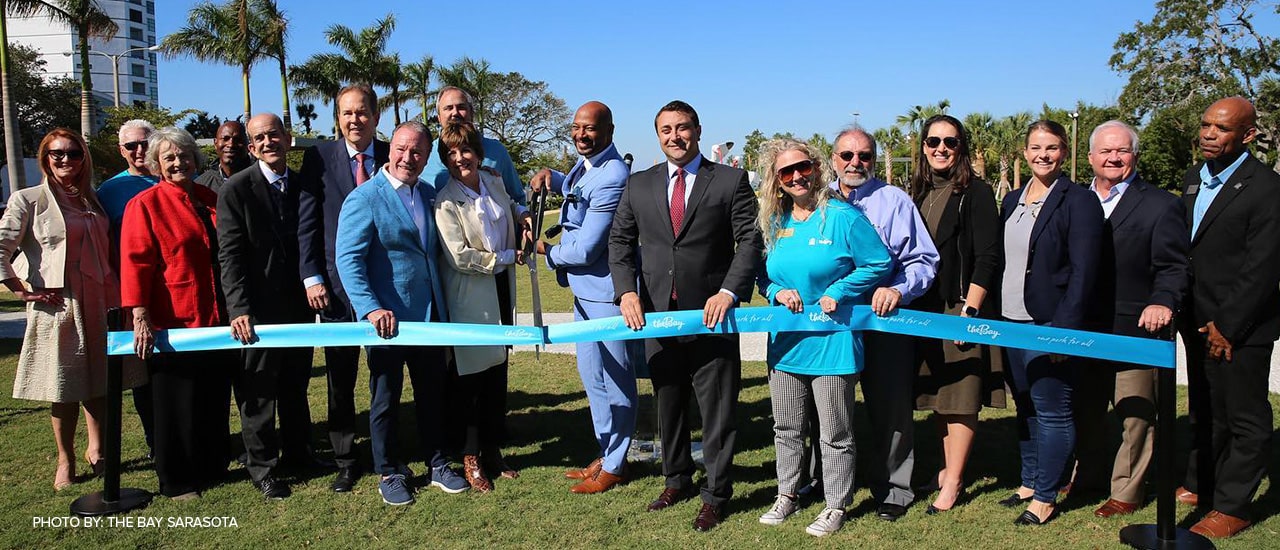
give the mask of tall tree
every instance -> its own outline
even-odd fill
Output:
[[[8,81],[12,95],[14,114],[14,125],[20,125],[26,130],[19,133],[15,152],[20,166],[22,156],[32,158],[37,154],[38,144],[46,133],[56,127],[62,126],[66,127],[73,126],[79,115],[79,105],[80,85],[78,80],[66,77],[44,78],[47,73],[45,57],[36,49],[16,42],[11,47],[8,58],[10,71]]]
[[[743,153],[744,166],[749,170],[755,170],[758,157],[761,148],[767,139],[764,133],[758,129],[754,129],[751,133],[746,136],[744,140]]]
[[[0,0],[0,107],[2,111],[6,153],[6,164],[11,194],[25,187],[25,170],[20,149],[21,137],[17,125],[16,104],[13,100],[10,79],[11,72],[7,34],[6,16],[9,5],[6,0]],[[12,0],[17,3],[24,0]]]
[[[498,75],[492,72],[488,61],[464,56],[448,66],[437,68],[437,75],[442,84],[449,86],[455,86],[464,90],[470,95],[474,103],[475,118],[474,122],[479,125],[483,125],[483,117],[487,112],[486,105],[489,97],[496,91]]]
[[[227,4],[218,5],[206,0],[192,8],[188,13],[187,25],[166,37],[162,42],[162,51],[170,58],[188,56],[203,62],[213,62],[237,67],[241,70],[243,97],[244,120],[248,120],[252,113],[249,83],[252,66],[271,55],[264,46],[263,34],[253,31],[266,27],[260,20],[258,10],[249,8],[249,0],[230,0]]]
[[[418,102],[422,111],[421,118],[423,123],[428,123],[430,118],[432,89],[431,82],[435,70],[433,57],[425,54],[420,61],[409,64],[404,67],[404,78],[405,94]]]
[[[198,139],[207,138],[211,139],[215,137],[217,129],[222,123],[218,116],[210,117],[208,113],[204,111],[199,111],[193,114],[191,118],[183,127],[193,138]]]
[[[255,0],[253,7],[256,12],[255,20],[261,25],[260,31],[262,43],[267,55],[277,61],[280,74],[282,90],[282,119],[286,128],[292,128],[290,102],[289,81],[286,61],[287,57],[287,44],[289,21],[285,13],[278,8],[277,0]]]
[[[81,133],[87,140],[93,130],[92,114],[94,110],[89,55],[89,37],[96,37],[109,41],[118,31],[118,25],[101,9],[96,0],[53,0],[31,1],[9,0],[8,8],[11,14],[22,16],[48,16],[53,22],[68,25],[77,33],[77,50],[81,67]]]
[[[289,71],[289,78],[294,87],[294,94],[299,100],[317,102],[332,107],[332,116],[334,133],[335,137],[339,135],[337,106],[335,98],[342,87],[344,80],[337,63],[332,58],[341,57],[332,53],[314,55],[301,65],[292,66]]]
[[[967,114],[962,123],[969,135],[970,149],[973,156],[973,162],[975,171],[980,178],[986,179],[986,163],[987,155],[992,147],[992,135],[994,120],[991,114],[987,112],[976,112]]]
[[[493,90],[487,97],[483,107],[476,106],[477,117],[486,134],[502,142],[507,148],[519,173],[526,173],[532,167],[527,164],[536,155],[543,152],[558,150],[570,144],[564,137],[568,135],[572,114],[563,100],[550,92],[546,83],[541,81],[531,81],[518,72],[493,75]]]
[[[389,14],[357,32],[341,24],[330,25],[324,33],[327,42],[338,49],[340,53],[331,52],[314,54],[300,65],[291,68],[291,81],[297,88],[294,93],[301,99],[333,105],[336,132],[337,117],[335,95],[346,84],[359,83],[390,89],[399,85],[394,81],[399,59],[386,53],[387,42],[396,25],[395,14]],[[392,67],[393,60],[397,67]]]
[[[398,54],[392,54],[385,57],[386,67],[386,85],[390,90],[379,98],[379,110],[384,111],[389,109],[393,111],[394,124],[397,128],[401,122],[400,104],[404,101],[404,95],[401,89],[405,79],[404,70]]]
[[[312,134],[312,130],[311,121],[318,118],[314,104],[303,102],[301,102],[296,105],[296,112],[304,128],[304,133],[308,135]]]

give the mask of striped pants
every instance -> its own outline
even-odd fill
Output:
[[[852,502],[856,449],[853,433],[854,388],[858,379],[857,374],[816,376],[789,373],[770,369],[769,378],[774,424],[779,494],[796,495],[804,461],[804,438],[809,421],[809,415],[816,413],[819,426],[822,463],[822,475],[826,506],[830,508],[844,509]],[[817,411],[810,411],[806,405],[811,395]]]

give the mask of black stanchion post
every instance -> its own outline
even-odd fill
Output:
[[[1206,537],[1176,526],[1176,504],[1174,492],[1177,486],[1175,461],[1176,449],[1175,441],[1176,423],[1176,368],[1158,368],[1157,402],[1158,412],[1155,437],[1157,504],[1157,524],[1132,524],[1120,530],[1120,541],[1132,547],[1144,550],[1158,550],[1215,549],[1214,544]]]
[[[102,424],[103,449],[105,464],[102,491],[85,495],[75,500],[70,507],[72,513],[79,516],[99,516],[119,513],[145,506],[150,503],[152,496],[150,492],[140,489],[120,487],[122,410],[122,356],[110,355],[108,359],[105,414]],[[122,330],[122,311],[119,307],[108,310],[108,329],[112,331]]]

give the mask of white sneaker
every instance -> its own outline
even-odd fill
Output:
[[[783,495],[779,495],[770,510],[764,514],[759,519],[760,523],[768,525],[779,525],[789,516],[793,514],[797,509],[797,505],[796,501]]]
[[[814,536],[821,537],[831,534],[841,529],[843,523],[844,511],[839,509],[825,508],[811,524],[806,528],[806,532]]]

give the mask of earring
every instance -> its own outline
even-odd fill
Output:
[[[777,198],[781,199],[785,197],[785,193],[783,192],[781,188],[780,187],[777,191]]]

